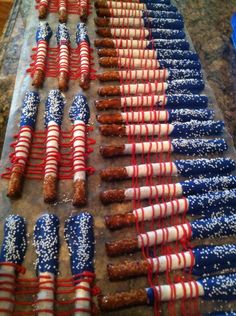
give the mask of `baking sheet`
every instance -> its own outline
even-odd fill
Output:
[[[8,181],[0,179],[1,194],[0,199],[0,216],[1,222],[0,229],[1,241],[3,236],[3,223],[6,216],[12,213],[24,216],[28,223],[29,243],[24,265],[27,269],[26,277],[35,277],[35,271],[32,263],[35,259],[35,253],[32,243],[32,235],[34,223],[39,216],[45,212],[54,213],[59,217],[61,225],[60,230],[61,243],[59,275],[63,277],[70,276],[69,256],[63,233],[65,219],[71,215],[87,210],[94,215],[96,244],[95,266],[97,277],[97,285],[103,290],[103,294],[134,289],[148,286],[146,277],[119,282],[110,282],[107,277],[105,265],[109,262],[120,262],[128,258],[141,258],[141,252],[136,254],[112,259],[107,258],[104,246],[105,241],[127,237],[135,235],[135,228],[129,228],[110,233],[104,226],[104,215],[125,212],[132,209],[132,203],[114,204],[104,207],[99,200],[99,191],[109,188],[124,188],[132,185],[130,181],[124,181],[117,183],[101,183],[98,172],[105,167],[126,165],[130,163],[130,157],[124,157],[104,160],[99,153],[99,145],[127,141],[127,139],[113,138],[100,136],[96,119],[97,112],[93,102],[97,97],[96,91],[100,83],[92,80],[90,89],[84,94],[88,97],[91,113],[91,125],[94,126],[94,131],[90,133],[89,137],[94,138],[97,143],[93,146],[94,152],[89,156],[88,165],[96,167],[96,173],[88,177],[88,203],[86,208],[77,209],[73,208],[71,203],[72,193],[72,180],[60,180],[58,202],[54,205],[44,204],[42,196],[42,181],[30,180],[25,181],[22,198],[11,202],[6,196]],[[32,2],[25,34],[16,80],[15,87],[6,134],[1,163],[1,173],[8,164],[8,156],[10,152],[10,144],[13,140],[13,134],[18,133],[21,104],[26,91],[32,89],[30,75],[25,73],[31,61],[30,57],[32,53],[31,48],[36,45],[35,40],[36,29],[38,25],[37,13]],[[57,78],[47,78],[40,92],[41,102],[35,131],[44,129],[43,123],[44,105],[49,90],[57,88]],[[62,129],[68,131],[71,126],[68,117],[68,112],[73,98],[78,92],[82,92],[77,81],[70,81],[69,90],[65,95],[67,102],[64,113]],[[107,313],[101,315],[141,315],[153,315],[153,308],[145,306]],[[222,304],[216,304],[212,302],[201,301],[200,306],[202,313],[222,309],[228,310],[236,308],[235,302]],[[50,47],[56,47],[55,32],[58,25],[58,14],[50,14],[47,18],[54,34],[50,42]],[[68,26],[71,32],[71,38],[72,46],[75,46],[75,30],[80,18],[76,15],[69,15]],[[92,13],[89,17],[87,25],[92,46],[96,37],[94,21],[95,11],[92,2]],[[222,115],[217,105],[211,90],[207,85],[205,92],[210,98],[212,106],[216,112],[216,119],[222,119]],[[236,155],[231,136],[226,131],[224,135],[229,145],[228,155],[236,160]],[[235,237],[213,241],[215,243],[235,242]],[[167,304],[161,304],[162,315],[170,315],[167,311]],[[97,62],[97,55],[94,51],[95,69],[99,72],[100,68]],[[164,275],[160,279],[160,283],[164,283],[166,279]],[[204,244],[213,242],[205,240],[197,243]],[[179,158],[173,155],[173,159]]]

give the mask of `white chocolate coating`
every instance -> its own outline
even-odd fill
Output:
[[[79,51],[80,69],[80,74],[89,74],[90,72],[90,49],[89,45],[86,41],[82,41],[79,45]]]
[[[47,49],[48,45],[46,41],[42,40],[41,39],[38,43],[37,48],[36,58],[35,65],[35,70],[40,70],[44,71],[45,69],[45,65],[47,53]]]
[[[172,162],[163,162],[161,163],[150,163],[137,165],[131,166],[126,166],[125,168],[129,177],[137,176],[138,178],[149,176],[160,176],[177,175],[178,171],[176,165]]]
[[[133,70],[121,70],[119,71],[119,75],[121,79],[121,83],[123,79],[124,80],[152,80],[165,81],[167,80],[169,76],[169,72],[168,69],[159,69],[155,70],[149,69],[144,69],[138,70],[140,69],[137,69]]]
[[[142,59],[124,58],[120,57],[122,58],[118,58],[118,65],[123,68],[134,69],[132,68],[141,69],[156,69],[160,68],[160,63],[155,59]]]
[[[153,111],[127,112],[122,112],[121,115],[124,123],[125,122],[136,123],[143,122],[147,122],[151,123],[152,122],[156,123],[161,122],[167,122],[169,119],[169,115],[168,111],[164,110],[159,110],[161,111]]]
[[[135,18],[127,17],[121,18],[113,17],[109,18],[109,25],[113,27],[144,27],[144,22],[140,15],[140,17],[139,18]]]
[[[124,48],[141,49],[145,49],[150,42],[151,41],[149,41],[145,39],[139,40],[131,39],[133,40],[127,39],[112,39],[112,40],[114,44],[115,48]],[[127,10],[124,11],[127,11],[129,14],[130,12],[132,13],[133,11]],[[136,13],[133,14],[138,13],[142,11],[134,11]],[[113,12],[117,11],[118,10],[113,10]],[[141,14],[140,15],[141,17]]]
[[[68,73],[69,71],[69,50],[68,46],[63,44],[64,45],[60,45],[59,54],[59,71],[61,72],[63,71]]]
[[[40,287],[40,283],[39,286],[39,291],[37,297],[37,305],[36,310],[38,311],[37,314],[39,316],[51,316],[52,314],[53,313],[42,311],[41,313],[40,310],[48,310],[53,312],[54,310],[54,302],[48,301],[45,300],[54,300],[55,282],[55,276],[51,273],[49,272],[39,273],[39,283],[41,282],[43,283],[41,286],[44,287],[51,288],[49,289],[40,289]]]
[[[128,84],[120,85],[120,88],[122,95],[128,95],[147,94],[155,93],[158,94],[163,94],[168,89],[168,85],[166,82],[162,82],[160,83],[157,81],[153,82],[150,82],[145,84],[141,83],[137,84]]]
[[[151,186],[145,186],[137,188],[129,188],[125,190],[125,200],[133,200],[134,198],[142,200],[144,199],[160,197],[174,197],[181,196],[182,194],[182,187],[180,183],[175,183],[177,184],[167,184]]]
[[[122,97],[121,98],[121,107],[125,107],[125,106],[133,108],[134,107],[140,107],[147,106],[145,107],[151,106],[149,107],[153,106],[158,103],[160,106],[164,106],[165,105],[167,101],[167,97],[164,95],[154,95],[150,96],[146,95],[141,95],[143,96]]]
[[[172,152],[173,151],[173,147],[170,141],[159,141],[155,142],[146,142],[130,144],[125,144],[124,153],[125,154],[129,154],[129,155],[135,152],[135,154],[139,154],[152,153]]]
[[[132,124],[134,125],[128,125],[125,127],[126,131],[126,135],[132,135],[151,136],[156,135],[161,136],[165,136],[170,135],[174,128],[175,127],[171,124],[142,124],[138,125]]]
[[[89,300],[83,300],[85,298],[88,299],[90,299],[90,284],[87,282],[82,282],[78,284],[83,287],[88,288],[88,292],[84,289],[76,289],[75,294],[76,301],[75,304],[75,309],[85,309],[90,310],[91,308],[91,304]],[[87,312],[81,311],[79,311],[74,313],[75,316],[90,316],[91,314]],[[82,300],[78,300],[81,299],[83,299]]]
[[[157,54],[155,50],[149,49],[142,49],[144,50],[138,49],[116,49],[117,56],[122,57],[134,58],[141,59],[157,59]]]
[[[136,209],[132,212],[138,221],[146,220],[146,221],[154,219],[166,217],[178,214],[181,214],[187,211],[189,207],[189,203],[188,199],[184,198],[180,199],[176,199],[169,202],[160,203],[145,207]]]
[[[19,135],[17,143],[15,147],[15,156],[16,158],[20,157],[24,157],[25,159],[19,159],[18,162],[20,164],[24,166],[25,166],[26,162],[26,160],[28,157],[32,139],[32,135],[30,127],[26,126],[23,126],[25,127],[22,127],[19,133]]]
[[[74,124],[73,137],[73,150],[74,148],[73,157],[74,178],[74,182],[77,180],[85,180],[86,176],[86,170],[85,172],[86,163],[85,165],[86,139],[86,126],[83,121],[77,120],[76,120]],[[81,168],[85,170],[83,170],[74,172],[78,168]]]
[[[147,29],[143,29],[121,28],[111,28],[110,30],[112,37],[117,38],[115,37],[131,39],[133,38],[136,39],[145,39],[148,35],[149,37],[149,32]]]
[[[6,288],[13,291],[15,290],[15,279],[14,281],[15,275],[15,268],[12,266],[3,265],[1,266],[0,267],[0,273],[3,274],[9,275],[9,277],[7,276],[0,276],[0,282],[11,282],[8,284],[9,283],[4,283],[0,286]],[[14,303],[7,300],[13,300],[14,302],[15,296],[11,292],[5,291],[0,289],[0,309],[4,309],[8,311],[4,312],[0,312],[1,316],[9,316],[14,310]]]
[[[122,9],[140,10],[144,10],[146,9],[146,5],[141,3],[124,2],[114,1],[107,1],[107,4],[109,8]]]
[[[48,176],[52,176],[57,177],[58,163],[56,156],[59,154],[59,136],[60,132],[59,131],[59,127],[55,122],[51,121],[52,122],[49,122],[47,131],[46,148],[45,169],[45,173],[44,177],[46,178]]]
[[[117,17],[141,17],[143,16],[143,12],[141,10],[131,9],[133,10],[129,9],[117,9],[113,7],[111,8],[110,9],[110,14],[111,12],[112,16]]]
[[[182,224],[168,227],[155,230],[156,231],[150,231],[143,234],[141,234],[137,236],[138,240],[138,244],[139,248],[142,248],[142,243],[144,246],[148,246],[159,245],[163,243],[169,243],[174,241],[181,240],[184,236],[188,236],[191,234],[191,230],[188,224],[186,223],[187,224]]]
[[[165,255],[154,258],[148,258],[147,260],[151,265],[153,273],[154,272],[156,272],[160,273],[169,270],[167,271],[179,270],[184,268],[191,267],[192,264],[194,264],[194,259],[192,256],[190,251],[185,251],[187,252],[182,252],[177,254],[173,254]]]

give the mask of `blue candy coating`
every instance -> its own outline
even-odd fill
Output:
[[[187,93],[185,94],[192,93],[199,93],[204,89],[205,83],[204,85],[204,80],[197,78],[193,78],[191,79],[182,79],[167,81],[168,87],[166,90],[166,93]]]
[[[227,189],[234,188],[236,188],[236,176],[221,176],[223,177],[203,178],[197,179],[184,181],[180,183],[182,187],[182,192],[183,196],[202,194],[210,191],[223,191]]]
[[[87,28],[85,23],[78,23],[77,27],[76,38],[76,43],[79,45],[82,41],[86,41],[89,45],[90,43],[90,42],[87,31]]]
[[[164,4],[169,4],[167,5],[171,4],[170,0],[156,0],[158,1],[154,0],[140,0],[140,3],[157,3],[157,2],[161,4],[161,3]]]
[[[93,222],[93,218],[91,214],[87,213],[81,213],[81,214],[69,217],[65,223],[65,238],[68,245],[69,250],[71,258],[71,267],[72,275],[77,275],[87,271],[92,273],[94,270],[94,266],[93,262],[94,256],[94,241]]]
[[[75,97],[70,109],[69,114],[71,121],[73,122],[77,120],[81,120],[82,121],[86,124],[88,124],[90,117],[90,111],[89,106],[87,100],[85,96],[81,94],[77,94]]]
[[[225,140],[223,139],[184,139],[178,138],[176,139],[172,139],[171,143],[174,149],[173,151],[176,153],[180,154],[184,154],[188,156],[194,156],[198,155],[202,156],[213,153],[221,153],[227,150],[228,146]]]
[[[187,40],[185,39],[167,39],[169,40],[163,39],[152,39],[147,45],[146,49],[167,49],[180,50],[184,51],[185,50],[189,50],[189,44]]]
[[[154,28],[150,29],[150,34],[145,38],[150,39],[164,39],[168,40],[173,39],[184,39],[186,35],[184,31],[182,30],[163,29],[159,29]]]
[[[143,10],[142,13],[143,13],[143,17],[160,18],[171,18],[176,19],[183,20],[183,16],[178,12],[170,11],[163,11],[147,10]]]
[[[236,312],[217,312],[209,314],[205,314],[202,316],[236,316]]]
[[[20,125],[21,127],[25,126],[29,126],[33,129],[34,129],[36,121],[37,116],[38,108],[40,101],[39,93],[34,91],[27,91],[24,98],[22,106],[22,110],[21,115]]]
[[[198,61],[199,59],[198,55],[195,53],[191,51],[187,50],[184,51],[179,49],[172,50],[170,49],[161,49],[156,51],[157,57],[157,59],[172,59],[179,60],[177,59],[183,60],[181,59],[188,60],[193,60]]]
[[[51,90],[49,93],[48,97],[45,104],[45,126],[47,127],[49,122],[52,121],[59,125],[59,126],[62,124],[63,112],[65,104],[65,100],[63,96],[59,90]]]
[[[204,289],[204,299],[209,300],[220,300],[227,301],[234,300],[236,297],[236,273],[231,273],[233,274],[220,275],[208,277],[198,280],[199,283],[201,283]]]
[[[194,138],[198,137],[207,136],[218,135],[222,133],[224,128],[224,122],[222,121],[216,121],[210,120],[206,121],[190,120],[192,121],[180,123],[182,122],[171,122],[174,127],[171,133],[170,132],[170,136],[175,137],[183,137],[190,138],[194,137]]]
[[[147,10],[151,10],[158,11],[158,10],[163,11],[167,11],[176,12],[177,10],[177,8],[173,5],[168,5],[164,4],[154,3],[147,2],[146,5]]]
[[[192,235],[191,238],[194,239],[200,239],[209,238],[211,239],[218,238],[235,235],[236,233],[236,215],[232,215],[230,216],[226,216],[216,217],[212,218],[200,219],[193,221],[190,223],[192,231]]]
[[[36,40],[37,42],[41,40],[45,40],[45,41],[49,42],[50,39],[52,35],[52,31],[48,23],[46,22],[40,22],[38,27],[37,29],[36,36]]]
[[[203,76],[201,70],[197,71],[194,69],[169,69],[168,72],[169,72],[169,76],[168,79],[170,80],[185,79],[189,79],[194,78],[203,79]],[[185,51],[180,51],[184,53]],[[188,51],[186,51],[186,53],[190,52]],[[168,51],[170,50],[166,50],[164,51]]]
[[[227,269],[232,269],[236,267],[236,244],[224,244],[226,245],[214,246],[207,246],[197,247],[192,250],[194,255],[195,261],[192,271],[193,274],[200,275],[208,274]]]
[[[0,257],[0,262],[7,262],[21,265],[25,256],[27,246],[26,233],[26,226],[25,219],[18,215],[10,215],[5,219],[4,230],[4,238],[2,244],[1,252]]]
[[[203,121],[213,119],[214,115],[214,111],[213,110],[205,109],[178,109],[174,110],[170,109],[172,110],[168,110],[169,117],[168,122],[177,121],[181,122],[185,122],[190,121],[194,119],[196,120]]]
[[[174,161],[175,164],[177,168],[179,174],[186,177],[189,177],[197,175],[223,175],[229,173],[234,170],[236,166],[234,160],[233,160],[229,158],[218,158],[214,159],[200,158],[202,159],[186,160],[178,160]]]
[[[65,23],[60,23],[58,26],[56,34],[56,38],[58,46],[63,45],[69,45],[70,43],[70,35],[67,27]]]
[[[194,69],[198,71],[201,69],[201,65],[200,61],[191,60],[187,59],[159,59],[158,61],[160,65],[160,68],[175,69]],[[181,94],[180,92],[179,94]],[[173,92],[174,94],[174,91]]]
[[[178,94],[180,95],[167,95],[167,100],[166,107],[169,108],[206,108],[208,105],[208,96],[196,95]]]
[[[58,265],[59,243],[59,221],[58,217],[52,214],[44,214],[37,220],[34,229],[34,243],[37,256],[37,273],[49,272],[56,275],[58,271]]]
[[[184,25],[184,24],[183,20],[178,19],[162,18],[158,18],[152,19],[144,17],[144,19],[143,17],[145,27],[150,28],[170,29],[183,29]]]

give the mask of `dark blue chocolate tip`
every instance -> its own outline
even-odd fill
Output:
[[[193,52],[188,50],[183,50],[185,51],[178,49],[173,50],[169,49],[160,49],[156,51],[158,61],[159,59],[163,59],[185,60],[189,60],[198,61],[199,59],[198,55],[197,54]],[[192,72],[193,74],[193,71]]]
[[[179,154],[183,154],[189,156],[205,156],[209,154],[216,153],[222,153],[228,150],[228,145],[224,139],[184,139],[178,138],[176,139],[172,139],[171,143],[174,149],[174,152]]]
[[[65,237],[69,250],[71,258],[71,267],[72,275],[77,275],[87,271],[88,272],[94,272],[94,243],[93,220],[93,216],[89,213],[81,213],[81,214],[69,217],[65,223],[65,232],[64,230]]]
[[[59,90],[51,90],[49,93],[48,97],[45,104],[45,126],[47,127],[49,123],[53,121],[54,122],[60,126],[62,124],[64,105],[65,107],[65,100],[62,94]]]
[[[185,39],[168,39],[170,40],[162,39],[152,39],[149,43],[148,42],[147,49],[158,49],[179,50],[186,51],[184,50],[189,50],[190,47],[188,41]]]
[[[198,71],[201,69],[201,65],[200,61],[185,59],[159,59],[158,61],[160,65],[160,68],[166,68],[171,70],[172,68],[175,69],[194,69]]]
[[[147,28],[151,28],[168,29],[181,30],[184,28],[184,24],[183,20],[170,18],[153,18],[155,19],[145,17],[143,18],[144,22],[144,26]]]
[[[88,124],[90,117],[90,111],[89,106],[87,100],[85,96],[81,94],[77,94],[75,97],[70,109],[69,114],[71,121],[73,122],[77,120],[83,121],[86,124]]]
[[[171,122],[174,127],[171,133],[170,134],[171,137],[183,137],[190,138],[195,137],[209,136],[218,135],[222,133],[224,129],[224,122],[222,121],[214,121],[212,120],[206,121],[190,120],[192,121],[182,123],[180,122]]]
[[[36,36],[36,40],[37,42],[41,40],[45,40],[45,41],[49,42],[50,39],[52,35],[52,31],[48,23],[46,22],[40,22],[38,27],[37,29]]]
[[[37,256],[36,267],[37,273],[49,272],[55,275],[58,273],[58,265],[59,243],[59,221],[58,217],[52,214],[44,214],[37,220],[34,229],[34,244]]]
[[[197,71],[194,69],[171,69],[167,72],[169,72],[169,76],[168,78],[169,80],[186,79],[190,79],[195,78],[203,80],[203,76],[201,70]],[[183,50],[182,52],[184,52]]]
[[[222,176],[220,177],[207,178],[203,178],[197,179],[184,181],[180,183],[182,187],[182,192],[183,196],[201,194],[214,191],[222,191],[233,188],[236,188],[236,176]]]
[[[159,29],[154,28],[150,29],[150,34],[145,38],[150,39],[164,39],[168,40],[175,39],[185,39],[186,35],[184,31],[182,30],[164,29]]]
[[[22,110],[21,115],[20,125],[21,127],[25,126],[29,126],[33,129],[34,129],[37,117],[38,107],[40,103],[40,100],[39,93],[35,91],[27,91],[24,98],[22,106]]]
[[[155,4],[156,3],[170,5],[171,3],[171,1],[169,0],[140,0],[140,3],[154,3]]]
[[[196,247],[192,250],[195,258],[195,263],[191,272],[196,275],[207,275],[218,271],[234,269],[236,266],[236,244],[224,244],[226,245],[208,246],[204,246]]]
[[[162,11],[167,11],[176,12],[177,10],[177,8],[173,5],[168,5],[164,4],[154,3],[147,2],[146,5],[147,10]]]
[[[205,87],[204,80],[196,78],[191,78],[193,79],[187,79],[169,80],[167,81],[168,87],[166,90],[166,93],[176,93],[174,94],[180,93],[182,94],[187,93],[185,94],[192,93],[200,93],[204,88]]]
[[[90,46],[90,42],[89,37],[87,32],[87,28],[85,23],[78,23],[77,27],[76,36],[76,42],[78,46],[81,42],[86,41]]]
[[[175,11],[162,11],[148,10],[144,10],[142,11],[143,17],[158,18],[165,18],[178,19],[183,21],[183,17],[179,12]]]
[[[228,311],[230,312],[216,312],[208,314],[204,314],[203,316],[236,316],[236,312],[232,312]]]
[[[18,215],[10,215],[5,219],[4,230],[4,238],[2,244],[1,252],[0,257],[0,262],[2,263],[6,262],[21,265],[24,259],[26,251],[27,246],[26,231],[26,226],[25,219]]]
[[[232,273],[230,274],[226,274],[207,277],[203,278],[197,281],[203,286],[204,290],[204,299],[209,300],[217,300],[228,301],[236,299],[236,273]]]
[[[175,160],[174,162],[177,168],[179,176],[180,175],[186,177],[197,176],[201,176],[205,175],[210,176],[222,175],[226,175],[230,173],[234,170],[235,170],[236,165],[234,160],[229,158],[217,158],[213,159],[201,158],[202,159],[184,160]]]
[[[60,23],[58,26],[56,34],[57,45],[59,46],[62,45],[69,45],[70,43],[70,35],[66,24],[64,23]]]
[[[174,110],[170,109],[172,110],[168,110],[169,117],[168,122],[176,121],[181,122],[187,122],[193,120],[197,120],[201,121],[210,120],[214,118],[214,111],[209,109],[178,109]]]
[[[206,108],[208,105],[208,97],[203,95],[199,95],[181,94],[178,94],[174,95],[167,95],[167,99],[166,108]]]

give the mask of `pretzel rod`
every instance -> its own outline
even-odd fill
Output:
[[[137,235],[137,237],[110,242],[106,242],[106,251],[108,256],[112,257],[121,255],[126,253],[130,253],[138,250],[144,247],[150,247],[155,245],[159,245],[177,241],[183,239],[191,240],[211,238],[210,239],[218,238],[235,235],[236,234],[235,223],[236,215],[232,215],[230,216],[225,216],[212,218],[200,219],[182,224],[167,227],[163,228]]]
[[[59,15],[59,19],[60,23],[66,23],[67,21],[67,0],[59,0],[59,10],[58,8]]]
[[[59,47],[59,71],[58,86],[60,90],[64,91],[68,90],[69,74],[69,53],[70,37],[66,24],[59,24],[56,35],[58,47]]]
[[[21,118],[20,125],[20,130],[19,134],[15,148],[13,165],[9,182],[8,187],[7,196],[10,198],[15,198],[20,196],[21,194],[23,183],[25,169],[29,156],[30,149],[32,138],[32,132],[34,129],[36,121],[38,108],[40,101],[38,92],[27,91],[24,98],[22,106]]]
[[[139,107],[144,108],[142,107],[166,108],[192,108],[196,109],[197,108],[206,108],[208,105],[208,98],[203,95],[176,95],[145,95],[126,97],[108,99],[100,100],[95,101],[96,108],[99,110],[110,109],[119,109],[128,107],[133,108]]]
[[[16,276],[20,266],[23,262],[27,246],[26,235],[25,219],[17,215],[11,215],[6,218],[4,226],[4,239],[3,239],[0,257],[0,312],[2,316],[12,315],[14,310],[15,302]]]
[[[46,18],[49,4],[49,0],[40,0],[38,6],[39,19],[43,19]]]
[[[87,20],[89,13],[89,0],[80,0],[80,17],[81,21],[85,23]]]
[[[60,128],[62,121],[63,110],[65,101],[62,95],[59,90],[51,90],[48,96],[45,106],[45,112],[46,110],[45,119],[45,126],[47,127],[46,146],[46,154],[45,161],[44,178],[43,191],[44,201],[47,203],[51,203],[56,200],[57,192],[57,182],[58,164],[59,146],[59,142]]]
[[[55,215],[51,214],[44,214],[38,219],[34,228],[34,244],[36,249],[37,259],[37,272],[39,279],[39,291],[37,297],[37,305],[36,307],[37,315],[42,316],[52,315],[54,311],[54,294],[56,286],[56,278],[58,271],[58,264],[59,242],[59,219]]]
[[[175,30],[179,29],[183,29],[184,25],[183,21],[178,19],[156,18],[144,18],[138,17],[140,18],[119,17],[103,18],[97,17],[99,18],[95,18],[95,24],[100,27],[105,27],[109,26],[114,27],[124,27],[141,28],[146,27],[150,28],[171,29],[175,29]]]
[[[107,311],[142,305],[154,305],[155,301],[174,301],[180,299],[188,299],[198,297],[202,297],[207,300],[227,301],[234,300],[236,296],[234,291],[236,274],[232,273],[233,274],[218,275],[206,277],[197,280],[177,283],[171,283],[173,284],[154,286],[149,288],[134,290],[127,292],[122,292],[109,295],[99,296],[98,300],[99,306],[102,311]]]
[[[211,191],[219,191],[234,188],[236,187],[235,177],[230,177],[224,176],[222,177],[206,178],[200,179],[183,181],[178,183],[174,183],[157,185],[136,187],[136,188],[118,189],[103,191],[100,196],[101,199],[104,204],[127,201],[132,200],[136,200],[155,199],[159,197],[164,197],[173,198],[198,194],[202,194]],[[109,224],[110,217],[106,217],[107,219],[107,224]]]
[[[91,315],[92,305],[91,288],[91,284],[94,278],[94,267],[93,263],[94,257],[94,244],[93,221],[93,217],[88,213],[82,213],[79,215],[71,216],[66,220],[65,225],[65,237],[69,250],[71,258],[71,271],[74,277],[75,283],[75,308],[76,312],[73,314],[76,316],[87,315]]]
[[[233,159],[227,158],[217,158],[213,159],[201,158],[202,159],[184,160],[176,160],[173,162],[149,163],[143,164],[139,164],[121,167],[114,167],[103,169],[100,173],[101,179],[104,181],[122,180],[137,177],[135,178],[162,176],[175,176],[180,175],[186,177],[206,174],[210,175],[216,175],[233,171],[235,168],[235,163]]]
[[[115,48],[120,49],[118,48],[129,49],[167,49],[180,50],[184,51],[185,50],[189,50],[189,44],[186,39],[167,39],[169,40],[161,39],[154,39],[150,40],[142,39],[137,40],[133,39],[132,40],[128,39],[117,39],[106,38],[102,39],[95,39],[94,43],[96,47]]]
[[[95,2],[95,8],[103,8],[118,9],[137,10],[148,10],[163,11],[167,11],[176,12],[177,8],[173,5],[169,4],[169,5],[161,3],[153,3],[149,2],[143,3],[138,3],[128,2],[116,1],[98,0],[96,1]]]
[[[89,122],[90,114],[89,107],[86,99],[82,94],[78,94],[75,98],[70,109],[70,118],[74,125],[73,132],[73,165],[74,177],[73,179],[74,183],[74,187],[73,206],[80,206],[85,205],[87,201],[86,186],[86,137],[87,139],[86,130],[86,126]]]
[[[52,35],[52,31],[48,23],[46,22],[40,22],[36,35],[37,49],[35,64],[35,67],[33,77],[32,85],[36,87],[37,88],[41,87],[43,84],[45,73],[45,66],[47,55],[49,41]]]
[[[156,81],[152,82],[144,83],[126,84],[122,84],[118,86],[104,86],[98,89],[98,94],[101,96],[124,96],[144,94],[148,95],[152,94],[179,93],[197,93],[201,92],[204,88],[204,81],[200,79],[182,79],[180,80],[174,80],[163,82]]]
[[[99,17],[131,17],[135,18],[140,17],[163,18],[171,18],[175,19],[184,20],[183,19],[182,15],[178,12],[168,11],[145,10],[127,9],[106,8],[97,8],[96,12]]]
[[[187,51],[168,49],[160,49],[156,50],[152,49],[113,49],[103,48],[98,50],[98,55],[102,57],[102,56],[107,57],[124,57],[128,58],[147,59],[180,59],[198,60],[199,59],[197,54],[191,51],[185,50]]]
[[[142,40],[146,38],[147,39],[153,38],[154,39],[184,39],[185,37],[185,32],[181,30],[165,29],[161,29],[153,28],[148,30],[148,29],[123,28],[122,28],[101,28],[96,30],[96,32],[99,36],[104,37],[118,38],[127,39],[140,39]]]
[[[170,271],[190,268],[190,273],[197,275],[201,275],[207,272],[210,273],[222,270],[234,268],[235,264],[234,260],[235,254],[235,244],[226,244],[221,246],[208,246],[196,247],[191,250],[174,254],[170,254],[152,258],[148,258],[144,260],[132,261],[126,261],[116,264],[108,264],[107,267],[108,276],[111,281],[121,280],[145,275],[151,271],[153,273],[161,273],[166,271]]]
[[[225,152],[228,148],[228,146],[224,139],[184,139],[179,138],[165,141],[146,142],[130,144],[116,145],[108,145],[100,146],[100,152],[103,157],[107,158],[124,155],[139,154],[165,153],[173,152],[178,154],[196,156],[203,156],[214,153],[221,153]]]
[[[117,125],[113,124],[109,125],[100,125],[99,128],[102,135],[107,136],[152,136],[156,135],[159,137],[165,136],[178,137],[184,137],[188,138],[195,137],[210,136],[222,134],[224,127],[223,121],[202,121],[192,120],[188,122],[175,122],[164,124],[139,124]]]
[[[85,90],[89,88],[90,84],[90,44],[89,37],[88,37],[86,25],[83,23],[79,23],[77,26],[76,41],[78,46],[79,54],[80,74],[79,83],[81,87]]]

